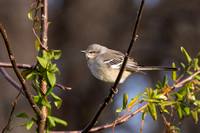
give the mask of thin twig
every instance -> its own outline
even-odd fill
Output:
[[[16,83],[14,79],[12,79],[4,69],[5,68],[0,67],[0,71],[5,79],[11,84],[19,91],[20,91],[22,87],[17,83]],[[26,98],[26,95],[22,89],[22,93]]]
[[[10,44],[8,40],[7,35],[1,24],[0,25],[0,30],[4,40],[8,53],[10,60],[13,66],[13,68],[19,80],[26,95],[30,104],[31,104],[31,106],[35,112],[40,118],[41,119],[43,119],[43,115],[38,107],[34,101],[31,94],[28,89],[27,84],[26,86],[25,80],[22,76],[16,64],[16,62],[14,58],[14,57]]]
[[[67,87],[60,84],[55,84],[55,86],[56,86],[63,90],[71,90],[72,88],[71,87]]]
[[[106,107],[113,97],[115,92],[116,92],[117,88],[118,85],[123,74],[128,58],[131,53],[133,46],[137,38],[137,32],[139,25],[143,9],[145,1],[146,0],[142,0],[140,7],[139,12],[136,19],[136,23],[133,31],[132,37],[130,42],[129,47],[126,54],[125,55],[125,56],[122,66],[115,82],[107,97],[105,98],[103,103],[99,108],[97,112],[94,117],[90,122],[82,131],[82,133],[86,133],[90,131],[90,129],[94,126],[98,119],[100,115],[103,111],[105,107]]]
[[[196,75],[200,74],[200,70],[197,71],[188,77],[181,81],[177,83],[176,83],[171,87],[170,88],[168,94],[170,92],[176,88],[182,87],[183,85],[193,79]],[[165,92],[164,94],[166,94]]]
[[[3,133],[10,129],[10,126],[12,119],[13,114],[17,103],[18,98],[20,95],[23,89],[22,87],[20,90],[21,91],[19,91],[17,96],[16,97],[12,106],[12,109],[10,113],[9,119],[7,124],[3,130],[2,133]]]
[[[26,64],[16,64],[18,68],[23,69],[30,69],[34,68],[34,65]],[[8,63],[0,62],[0,67],[8,68],[12,68],[12,64],[10,63]]]

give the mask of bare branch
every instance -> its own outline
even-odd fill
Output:
[[[17,102],[18,98],[20,95],[23,89],[22,87],[19,92],[18,93],[18,94],[15,99],[13,104],[12,109],[10,113],[9,119],[7,124],[3,130],[2,133],[7,132],[5,131],[10,129],[10,125],[12,120],[12,116],[14,112]]]
[[[67,87],[60,84],[55,84],[55,86],[56,86],[63,90],[71,90],[72,88],[71,87]]]
[[[0,67],[0,71],[5,79],[11,84],[19,91],[20,91],[22,87],[17,83],[16,84],[15,80],[12,79],[4,69],[5,68]],[[26,95],[22,89],[22,93],[26,98]]]
[[[30,69],[34,68],[34,65],[26,64],[16,64],[18,68],[23,69]],[[10,63],[6,63],[0,62],[0,67],[11,68],[12,68],[12,64]]]

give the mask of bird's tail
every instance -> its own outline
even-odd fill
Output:
[[[179,68],[168,67],[162,66],[138,66],[137,69],[139,71],[154,70],[158,70],[165,71],[178,71],[181,69]]]

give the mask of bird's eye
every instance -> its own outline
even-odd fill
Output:
[[[91,51],[88,53],[92,53],[90,54],[95,53],[95,51]]]

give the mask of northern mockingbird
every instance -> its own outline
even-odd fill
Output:
[[[106,47],[102,46],[98,44],[93,44],[88,46],[87,50],[82,50],[81,52],[85,53],[87,62],[89,68],[92,73],[96,78],[105,82],[114,83],[117,77],[121,67],[124,59],[124,55],[122,52],[110,49]],[[137,72],[139,72],[145,70],[157,70],[172,71],[176,71],[179,69],[177,68],[168,67],[156,66],[142,66],[137,64],[137,62],[135,62],[133,58],[129,57],[122,77],[119,83],[123,83],[126,78],[131,74]]]

